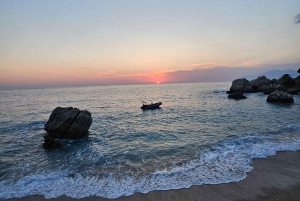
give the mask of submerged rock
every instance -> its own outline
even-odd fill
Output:
[[[61,143],[50,137],[51,136],[46,135],[44,138],[43,148],[45,149],[49,149],[52,150],[57,149],[63,147]]]
[[[76,108],[70,107],[64,108],[60,107],[56,107],[53,111],[50,116],[49,119],[45,125],[45,129],[51,137],[55,138],[74,139],[83,137],[87,132],[91,125],[92,121],[91,113],[87,111],[86,110],[82,111]]]
[[[234,93],[233,93],[229,95],[228,94],[228,98],[237,99],[246,99],[247,97],[242,94],[244,93],[240,92],[236,92]]]
[[[291,94],[290,94],[286,92],[280,91],[276,91],[271,93],[270,93],[267,99],[267,102],[274,102],[289,103],[293,103],[294,101],[294,100]]]

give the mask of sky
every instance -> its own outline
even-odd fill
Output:
[[[0,89],[32,88],[87,85],[129,84],[188,82],[229,81],[240,76],[258,74],[271,69],[292,69],[297,70],[300,66],[300,0],[213,0],[179,0],[90,0],[86,1],[70,0],[0,0]]]

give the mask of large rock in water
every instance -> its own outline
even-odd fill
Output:
[[[44,129],[45,130],[47,131],[50,137],[59,138],[70,139],[74,139],[83,137],[87,132],[91,125],[92,121],[91,113],[85,110],[82,111],[76,108],[70,107],[65,108],[59,107],[58,107],[54,109],[47,122]]]
[[[267,99],[267,102],[276,102],[289,103],[293,103],[294,101],[293,96],[288,93],[281,91],[276,91],[271,93],[270,93]]]
[[[244,78],[240,79],[237,79],[232,82],[232,85],[229,91],[229,93],[240,92],[249,92],[251,89],[251,87],[248,80]]]

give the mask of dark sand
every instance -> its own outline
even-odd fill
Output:
[[[260,200],[277,201],[275,200],[286,201],[300,201],[300,151],[296,152],[280,152],[275,156],[268,157],[267,159],[254,159],[253,164],[254,170],[248,173],[246,179],[239,182],[226,184],[209,185],[193,186],[187,189],[160,191],[155,191],[145,194],[138,193],[131,196],[114,199],[114,201],[156,201],[160,200],[167,201],[196,201],[194,200],[203,201],[239,201]],[[78,200],[83,201],[111,201],[111,199],[106,199],[98,197],[90,197],[82,199],[74,199],[69,197],[63,196],[53,199],[46,199],[42,196],[30,196],[18,199],[9,199],[9,201],[38,201],[42,200],[53,201],[74,201]]]

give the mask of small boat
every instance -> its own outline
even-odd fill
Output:
[[[161,102],[160,102],[148,104],[147,103],[143,101],[143,107],[142,105],[141,109],[152,109],[159,108],[159,106],[163,103]]]

